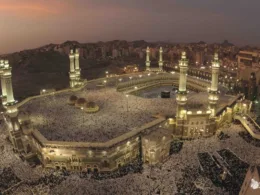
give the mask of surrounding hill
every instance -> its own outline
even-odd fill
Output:
[[[120,58],[111,59],[113,48],[121,48],[120,53],[124,52],[124,47],[126,51],[131,44],[134,47],[146,46],[148,44],[144,41],[136,41],[129,44],[127,41],[114,40],[109,42],[87,43],[82,44],[75,41],[67,41],[61,44],[50,44],[37,48],[0,56],[0,59],[8,59],[13,69],[13,85],[15,98],[19,100],[23,99],[28,96],[37,95],[41,89],[48,88],[62,89],[69,86],[69,60],[68,55],[71,48],[80,47],[80,66],[82,70],[82,78],[92,79],[105,75],[105,71],[110,71],[114,73],[118,73],[122,72],[122,68],[127,63],[144,63],[134,56],[124,56],[124,60]],[[102,50],[106,49],[103,51],[106,57],[102,57]]]

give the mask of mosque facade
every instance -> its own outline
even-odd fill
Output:
[[[33,156],[37,156],[44,167],[48,168],[63,169],[76,171],[99,172],[106,172],[113,171],[140,158],[144,163],[155,164],[165,161],[170,154],[171,143],[176,139],[190,139],[213,136],[221,125],[225,123],[231,123],[235,114],[244,113],[249,113],[251,106],[251,102],[244,99],[244,95],[240,94],[234,97],[233,101],[226,104],[219,108],[217,106],[219,98],[218,87],[219,62],[217,53],[214,58],[212,66],[212,79],[208,94],[208,107],[204,110],[187,110],[187,104],[188,100],[187,95],[187,85],[201,90],[205,88],[202,84],[197,85],[195,81],[187,78],[188,64],[188,60],[184,51],[179,62],[180,73],[178,81],[174,81],[163,75],[163,60],[162,55],[163,51],[161,47],[158,64],[159,68],[153,70],[150,66],[150,61],[149,57],[150,53],[149,47],[146,48],[146,71],[159,71],[163,76],[158,76],[156,82],[176,82],[178,89],[176,97],[177,107],[177,111],[171,116],[159,116],[153,121],[113,139],[106,142],[76,142],[54,141],[47,140],[37,129],[31,128],[26,128],[26,120],[23,118],[19,118],[19,107],[35,97],[28,98],[22,102],[17,103],[14,99],[12,85],[11,68],[7,60],[0,60],[0,69],[2,92],[2,103],[6,110],[3,114],[8,125],[9,137],[15,151],[23,155],[25,159],[29,158]],[[79,49],[75,49],[70,51],[69,57],[70,61],[70,87],[67,91],[79,90],[86,85],[85,81],[81,79],[81,72],[79,64]],[[117,91],[124,91],[136,85],[135,81],[130,81],[117,86]],[[155,81],[152,77],[151,79],[139,84],[146,87],[150,83]],[[44,94],[37,96],[39,97],[61,93],[56,91],[49,94]]]

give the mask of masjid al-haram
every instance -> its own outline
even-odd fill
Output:
[[[1,72],[2,100],[3,107],[1,127],[5,133],[1,134],[2,154],[1,164],[13,163],[13,169],[9,171],[16,187],[8,188],[12,185],[3,188],[6,193],[20,194],[26,194],[27,187],[31,186],[35,193],[39,194],[41,190],[61,195],[68,184],[88,186],[84,191],[88,194],[93,194],[97,184],[94,180],[100,180],[100,184],[117,191],[114,192],[124,194],[119,185],[130,185],[127,194],[134,194],[134,189],[142,194],[147,194],[161,190],[167,192],[179,191],[185,193],[185,189],[191,188],[195,191],[203,191],[210,194],[210,189],[216,192],[222,192],[216,183],[234,182],[240,177],[232,167],[236,161],[236,166],[241,166],[241,170],[246,171],[249,164],[257,162],[258,150],[253,154],[245,155],[246,150],[255,150],[253,146],[237,134],[242,131],[257,140],[260,138],[260,133],[250,115],[251,102],[245,99],[243,93],[235,96],[226,95],[226,88],[218,83],[218,78],[220,63],[216,52],[212,64],[212,73],[211,80],[206,80],[188,75],[189,62],[184,51],[179,61],[179,69],[175,72],[167,72],[163,69],[162,48],[160,48],[160,56],[157,67],[150,67],[149,46],[146,50],[146,70],[142,72],[107,77],[91,80],[81,77],[81,71],[79,61],[79,49],[72,49],[69,54],[70,64],[70,88],[59,91],[44,89],[39,96],[30,97],[20,102],[15,101],[13,94],[12,81],[12,70],[7,60],[1,60]],[[169,186],[163,188],[164,181]],[[70,193],[75,193],[73,185]],[[4,174],[6,170],[2,170],[0,176]],[[51,188],[49,183],[55,183]],[[199,168],[204,174],[198,172]],[[100,188],[100,193],[105,193]],[[169,178],[166,182],[164,177]]]

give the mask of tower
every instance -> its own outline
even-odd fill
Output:
[[[211,111],[211,117],[215,117],[216,115],[216,105],[218,101],[218,79],[220,63],[218,58],[218,54],[216,53],[215,52],[214,57],[212,64],[212,77],[211,86],[209,92],[209,108]]]
[[[146,71],[150,71],[150,51],[149,47],[147,47],[146,52]]]
[[[74,53],[75,59],[75,69],[76,79],[79,80],[80,80],[80,72],[81,70],[79,66],[79,50],[78,47],[75,51],[75,55]]]
[[[13,95],[12,78],[12,73],[11,71],[12,69],[9,65],[9,64],[8,60],[5,60],[4,63],[3,73],[1,81],[2,83],[3,88],[2,90],[3,96],[6,92],[6,101],[3,102],[3,104],[7,104],[9,105],[15,103],[14,97]]]
[[[73,50],[71,48],[69,56],[70,62],[70,73],[69,71],[70,79],[70,86],[71,88],[75,86],[76,85],[75,82],[76,78],[75,67],[75,62],[74,60],[75,58]]]
[[[163,51],[162,47],[160,47],[159,52],[159,62],[158,60],[159,67],[159,71],[162,71],[163,69],[163,58],[162,54],[163,56]]]
[[[183,118],[185,114],[183,111],[185,110],[185,106],[187,102],[187,92],[186,87],[187,79],[188,61],[186,58],[186,52],[182,52],[181,60],[179,62],[180,71],[179,78],[179,86],[178,93],[176,98],[177,104],[177,112],[176,114],[177,118]]]

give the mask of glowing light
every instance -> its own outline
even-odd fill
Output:
[[[202,114],[202,111],[197,111],[197,114]]]
[[[260,186],[259,181],[258,183],[255,179],[251,179],[250,187],[255,190],[256,189],[260,188]]]

